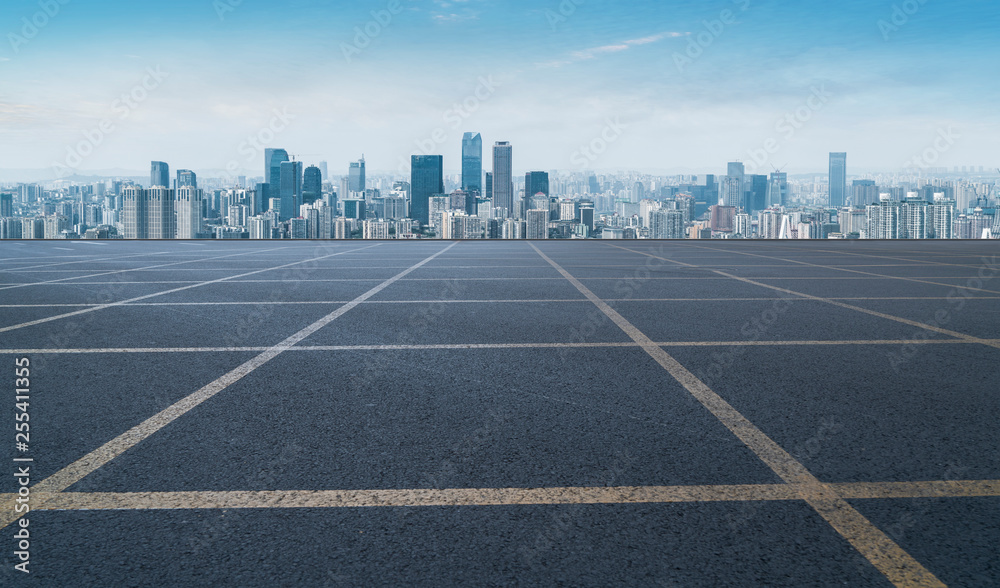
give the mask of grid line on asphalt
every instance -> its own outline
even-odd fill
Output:
[[[465,506],[546,505],[730,502],[798,501],[809,488],[794,484],[737,484],[720,485],[500,488],[318,490],[129,492],[62,492],[43,495],[36,510],[147,510],[332,508]],[[944,480],[911,482],[844,482],[827,484],[845,500],[1000,497],[1000,480]],[[2,494],[0,501],[13,500],[17,494]]]
[[[968,286],[958,286],[954,284],[950,284],[928,281],[928,279],[918,277],[892,276],[871,272],[855,270],[834,266],[817,264],[809,262],[788,259],[766,255],[737,251],[732,251],[736,254],[763,258],[767,259],[787,261],[791,263],[813,267],[838,271],[842,271],[872,276],[882,279],[888,279],[899,280],[956,288],[960,288],[994,294],[1000,294],[1000,291]],[[706,247],[694,245],[684,245],[687,247],[694,247],[702,249],[706,249]],[[949,279],[965,279],[962,277],[953,277]],[[977,266],[973,269],[981,269],[982,266]],[[705,267],[696,265],[693,267]],[[767,278],[756,278],[759,279],[769,279]],[[711,270],[711,268],[707,267],[705,268]]]
[[[188,263],[213,260],[254,254],[254,251],[205,258],[203,257],[193,260],[180,261],[163,264],[159,264],[142,268],[125,269],[102,272],[80,276],[37,282],[4,285],[0,285],[0,291],[23,287],[32,286],[58,284],[64,284],[70,280],[95,277],[139,271],[143,271]],[[166,254],[169,252],[156,252],[148,255],[159,255]],[[267,249],[266,251],[273,251],[283,249],[283,247]],[[109,284],[115,284],[120,282],[105,282]]]
[[[737,276],[718,270],[708,270],[728,278],[804,298],[863,313],[868,315],[890,320],[918,328],[961,339],[973,343],[978,343],[1000,349],[1000,343],[993,339],[986,339],[908,319],[848,304],[831,299],[795,291]],[[692,265],[646,253],[641,254],[673,263],[697,267]],[[614,245],[610,247],[616,247],[630,251],[637,251]]]
[[[336,256],[346,253],[378,247],[380,243],[347,251],[289,263],[274,267],[257,270],[233,276],[206,281],[119,301],[107,303],[71,312],[4,327],[0,327],[0,333],[7,332],[70,317],[114,307],[126,306],[130,303],[213,284],[222,283],[229,279],[237,277],[243,277],[260,273],[282,269],[309,262]]]
[[[360,302],[377,294],[409,273],[418,269],[458,243],[454,242],[400,273],[386,280],[335,311],[314,322],[272,347],[152,416],[32,486],[32,491],[43,495],[60,493],[191,410],[278,356],[357,306]],[[0,530],[23,516],[14,511],[12,501],[5,501],[0,512]],[[41,501],[34,502],[33,507],[37,507]]]
[[[635,342],[566,342],[562,343],[478,343],[450,344],[379,344],[357,345],[318,345],[308,346],[298,345],[288,350],[292,352],[441,350],[514,349],[632,348],[641,346]],[[974,345],[980,342],[957,339],[889,339],[885,340],[840,340],[708,341],[653,342],[657,347],[683,347],[808,346],[921,345]],[[246,346],[242,347],[203,347],[75,348],[0,349],[0,353],[19,355],[46,354],[105,354],[128,353],[197,353],[256,352],[268,350],[268,346]],[[1000,345],[1000,339],[984,340]]]
[[[796,485],[797,494],[877,569],[895,585],[903,587],[945,586],[937,577],[853,507],[830,486],[821,482],[806,467],[664,350],[658,346],[630,322],[544,253],[534,243],[528,242],[530,246],[569,281],[645,351],[776,474],[786,483]]]

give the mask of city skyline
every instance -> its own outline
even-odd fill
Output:
[[[346,162],[366,152],[374,170],[399,170],[415,154],[443,154],[446,172],[461,169],[461,135],[472,127],[487,141],[508,140],[519,146],[518,161],[531,163],[523,169],[710,171],[717,160],[755,162],[761,174],[773,165],[790,171],[822,172],[829,152],[851,152],[854,170],[901,169],[933,147],[943,132],[956,140],[933,153],[933,166],[997,166],[994,138],[999,120],[990,100],[1000,83],[990,72],[996,13],[987,2],[911,3],[916,8],[856,2],[804,7],[786,2],[729,1],[716,3],[642,2],[621,6],[598,1],[554,3],[389,1],[373,3],[303,2],[279,16],[257,3],[224,0],[156,6],[103,2],[82,7],[58,3],[30,27],[41,5],[22,1],[0,19],[8,42],[0,48],[0,71],[9,82],[0,97],[0,169],[49,171],[55,162],[76,170],[141,169],[154,157],[196,170],[223,170],[235,162],[237,173],[256,172],[262,149],[279,145],[312,161]]]

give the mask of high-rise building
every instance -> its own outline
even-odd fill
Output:
[[[889,194],[880,194],[880,202],[867,206],[867,226],[864,238],[869,239],[898,239],[903,238],[903,227],[901,223],[901,202],[892,200]]]
[[[444,193],[443,168],[443,155],[412,155],[411,160],[411,197],[410,210],[412,218],[426,226],[431,224],[429,203],[430,198]]]
[[[787,205],[788,190],[787,177],[787,173],[783,172],[775,172],[770,175],[768,186],[767,203],[767,208],[778,207],[782,207]]]
[[[841,152],[830,153],[829,160],[829,206],[837,208],[841,208],[845,205],[847,194],[847,178],[846,167],[847,153]]]
[[[924,239],[928,238],[930,228],[928,224],[929,216],[929,202],[921,198],[913,197],[908,197],[906,201],[901,204],[900,211],[901,239]]]
[[[543,209],[531,209],[526,211],[526,218],[525,226],[527,239],[548,239],[548,225],[550,214],[549,208]]]
[[[279,197],[281,201],[281,209],[278,214],[281,221],[285,221],[297,216],[302,200],[302,191],[303,164],[299,161],[285,161],[280,164],[280,186]]]
[[[326,161],[322,161],[318,164],[321,174],[321,182],[327,182],[329,177],[328,170],[328,164]]]
[[[203,231],[203,218],[202,214],[203,200],[203,191],[193,186],[187,186],[177,189],[175,206],[176,222],[176,239],[197,239]]]
[[[176,171],[176,182],[175,189],[179,190],[185,187],[192,187],[197,188],[197,176],[193,171],[181,169]]]
[[[7,193],[2,193],[0,196],[0,217],[13,217],[13,194]]]
[[[550,196],[549,173],[540,171],[526,172],[525,181],[525,187],[524,194],[525,206],[524,210],[528,210],[532,207],[527,204],[529,202],[539,194],[543,194],[547,200]]]
[[[767,196],[769,182],[767,175],[751,175],[749,183],[749,190],[746,207],[746,212],[751,215],[768,207]]]
[[[310,166],[305,169],[303,182],[302,201],[303,204],[311,204],[322,197],[322,170],[318,167],[314,166]]]
[[[506,216],[513,216],[515,210],[514,205],[514,191],[512,171],[512,147],[510,143],[505,141],[495,143],[493,150],[493,175],[492,198],[495,207],[506,210]]]
[[[462,189],[470,193],[475,192],[482,193],[482,177],[483,173],[482,164],[482,139],[480,133],[465,133],[462,142]]]
[[[361,158],[358,162],[350,162],[348,180],[349,178],[348,191],[354,193],[364,193],[366,189],[365,166],[365,160],[363,154]],[[353,195],[344,195],[348,197]]]
[[[176,221],[174,204],[175,198],[175,190],[159,186],[148,189],[147,220],[147,239],[172,239],[176,237]]]
[[[858,208],[864,208],[871,204],[878,202],[878,187],[874,180],[854,180],[852,183],[851,206]]]
[[[272,199],[276,198],[280,198],[280,180],[281,164],[290,160],[286,150],[282,149],[265,148],[265,172],[264,187],[258,186],[258,191],[261,192],[260,197],[262,202],[267,203]]]
[[[729,207],[741,208],[745,207],[745,168],[743,162],[729,162],[727,175],[723,179],[718,204]]]
[[[155,187],[159,186],[165,188],[170,188],[170,180],[169,167],[167,163],[158,161],[151,161],[150,187]]]
[[[655,239],[683,239],[685,236],[685,230],[684,215],[683,211],[662,208],[651,213],[650,218],[650,238]]]
[[[484,198],[492,201],[493,195],[493,172],[485,172],[484,191]]]

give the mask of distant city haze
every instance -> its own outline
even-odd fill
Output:
[[[38,169],[52,176],[110,171],[148,173],[150,161],[168,161],[173,168],[261,177],[265,149],[281,149],[306,164],[328,161],[333,175],[342,175],[363,152],[369,174],[392,173],[408,178],[411,155],[442,155],[445,174],[462,173],[464,133],[479,133],[488,172],[497,141],[516,146],[510,166],[516,175],[533,170],[633,170],[676,173],[723,173],[719,162],[744,161],[748,173],[828,173],[829,153],[849,152],[848,173],[905,169],[907,165],[999,167],[996,38],[1000,17],[994,2],[944,1],[807,3],[753,0],[706,2],[607,2],[596,0],[510,1],[381,0],[376,2],[298,2],[292,5],[233,0],[181,0],[170,3],[54,1],[50,3],[7,1],[0,19],[0,167],[5,181],[40,181]]]

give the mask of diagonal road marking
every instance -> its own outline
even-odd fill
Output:
[[[272,347],[118,436],[31,487],[33,493],[48,495],[61,492],[204,402],[286,351],[408,274],[418,269],[455,246],[457,242],[453,243],[373,288],[331,313],[304,328]],[[15,512],[11,502],[0,505],[0,530],[24,515]],[[40,507],[43,500],[33,500],[32,508]]]
[[[271,267],[226,277],[192,284],[116,302],[101,304],[66,313],[0,328],[0,333],[11,331],[70,317],[114,307],[124,306],[144,300],[190,289],[223,282],[233,279],[286,268],[301,264],[355,252],[379,246],[381,244],[377,244],[364,247],[340,252],[310,259],[293,262],[274,267]]]
[[[804,500],[863,556],[895,585],[901,587],[945,587],[939,579],[848,503],[829,485],[822,483],[798,461],[686,368],[578,280],[541,251],[534,243],[528,242],[530,246],[593,303],[690,393],[786,483],[795,485],[800,498]]]

